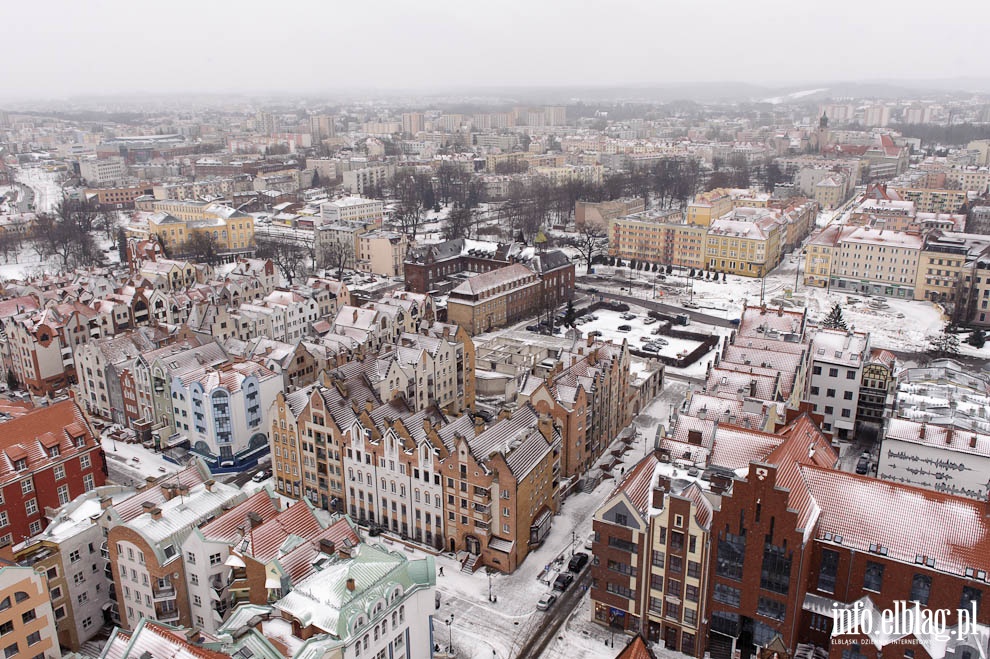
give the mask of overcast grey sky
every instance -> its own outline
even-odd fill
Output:
[[[879,0],[775,0],[499,0],[492,2],[445,0],[280,0],[163,0],[6,0],[3,15],[4,66],[0,67],[0,97],[59,97],[80,93],[246,91],[330,92],[358,86],[366,88],[533,85],[598,85],[726,80],[781,83],[874,79],[917,79],[967,76],[988,77],[987,28],[990,23],[990,2],[983,0],[932,2]]]

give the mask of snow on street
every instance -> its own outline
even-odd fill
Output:
[[[491,604],[488,599],[489,578],[483,568],[472,574],[461,573],[459,563],[448,553],[437,557],[437,566],[443,568],[444,574],[437,577],[437,588],[441,596],[441,608],[434,613],[434,639],[442,648],[447,646],[448,627],[444,622],[454,615],[449,631],[454,646],[462,659],[490,659],[494,650],[496,657],[515,657],[518,650],[539,625],[546,613],[536,610],[536,604],[542,594],[552,591],[551,584],[559,572],[564,571],[572,550],[590,553],[584,546],[592,530],[592,517],[599,505],[614,489],[617,481],[607,478],[591,493],[574,493],[563,502],[560,514],[554,518],[551,532],[542,546],[528,555],[520,567],[513,574],[492,573],[491,578],[492,593],[497,601]],[[653,436],[641,433],[616,472],[617,479],[644,456],[653,443]],[[563,554],[565,560],[560,566],[553,566],[554,560]],[[589,599],[586,592],[581,601]]]
[[[61,186],[58,181],[59,176],[58,172],[49,172],[39,167],[23,167],[15,169],[15,180],[31,188],[34,192],[34,211],[40,213],[50,213],[62,199],[63,193]]]

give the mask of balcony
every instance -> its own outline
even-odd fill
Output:
[[[176,589],[171,585],[167,587],[153,589],[153,600],[157,602],[170,600],[174,600],[176,596]]]
[[[176,608],[166,609],[160,609],[156,607],[155,614],[156,619],[161,622],[165,622],[178,621],[180,617],[180,613]]]
[[[227,590],[228,582],[219,575],[215,575],[211,580],[210,585],[215,592],[219,594],[224,592]]]

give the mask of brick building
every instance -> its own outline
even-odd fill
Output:
[[[67,400],[47,407],[37,409],[0,425],[0,451],[5,459],[0,462],[0,547],[17,543],[42,531],[49,523],[45,510],[58,508],[84,492],[103,485],[106,480],[106,466],[103,451],[75,400]]]

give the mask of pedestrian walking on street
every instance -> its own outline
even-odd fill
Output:
[[[443,567],[444,566],[439,566],[439,576],[444,576]]]

